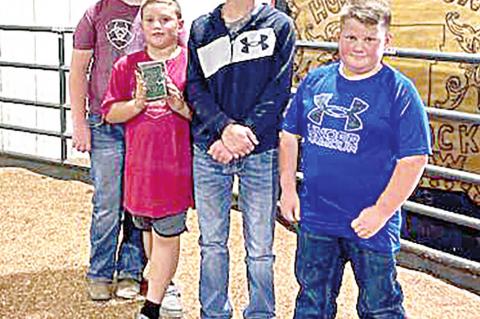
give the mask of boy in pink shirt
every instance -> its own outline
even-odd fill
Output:
[[[109,123],[125,123],[126,144],[124,206],[133,216],[135,225],[144,230],[144,245],[151,264],[147,298],[137,318],[158,318],[161,301],[168,285],[175,273],[178,264],[180,240],[179,235],[186,230],[186,210],[193,205],[189,122],[191,115],[182,93],[185,86],[187,59],[185,48],[178,46],[178,33],[182,26],[180,7],[175,0],[144,0],[141,6],[142,28],[145,35],[146,49],[120,58],[114,66],[105,98],[102,105],[102,111]],[[138,64],[146,61],[165,61],[167,97],[152,101],[147,101],[146,83],[138,71]]]

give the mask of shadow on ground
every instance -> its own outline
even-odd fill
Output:
[[[23,168],[35,173],[61,180],[74,180],[86,183],[91,185],[91,180],[89,174],[89,169],[88,167],[70,164],[65,164],[57,163],[36,159],[30,159],[2,154],[0,157],[0,168],[5,167]]]

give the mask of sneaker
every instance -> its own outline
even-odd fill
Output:
[[[180,293],[177,288],[174,284],[170,284],[167,289],[161,304],[160,313],[160,318],[181,318],[183,314],[183,310],[181,301],[181,297]]]
[[[88,279],[87,282],[87,291],[89,296],[92,301],[106,301],[110,299],[111,299],[111,284],[107,282],[96,281],[94,280]]]
[[[120,279],[117,283],[115,294],[117,297],[125,299],[135,299],[140,293],[140,283],[133,279],[129,278],[124,278],[126,279]]]

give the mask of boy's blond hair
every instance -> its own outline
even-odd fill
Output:
[[[142,20],[143,18],[143,12],[145,7],[150,4],[157,3],[161,3],[175,6],[177,18],[180,19],[182,19],[182,14],[180,4],[175,0],[143,0],[140,6],[140,12]]]
[[[363,24],[370,25],[379,25],[383,26],[387,30],[389,29],[391,21],[391,15],[390,0],[349,0],[342,9],[340,16],[340,22],[342,27],[346,20],[350,18],[356,19]]]

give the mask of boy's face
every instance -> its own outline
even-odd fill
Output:
[[[344,21],[340,34],[339,45],[339,52],[340,58],[347,70],[355,75],[361,75],[370,72],[380,65],[385,48],[390,41],[391,36],[382,25],[369,25],[363,24],[359,21],[353,18],[349,18]]]
[[[158,49],[163,49],[177,44],[178,33],[184,22],[177,17],[176,8],[174,5],[170,5],[166,3],[151,3],[143,8],[143,12],[142,27],[144,32],[146,44]]]

